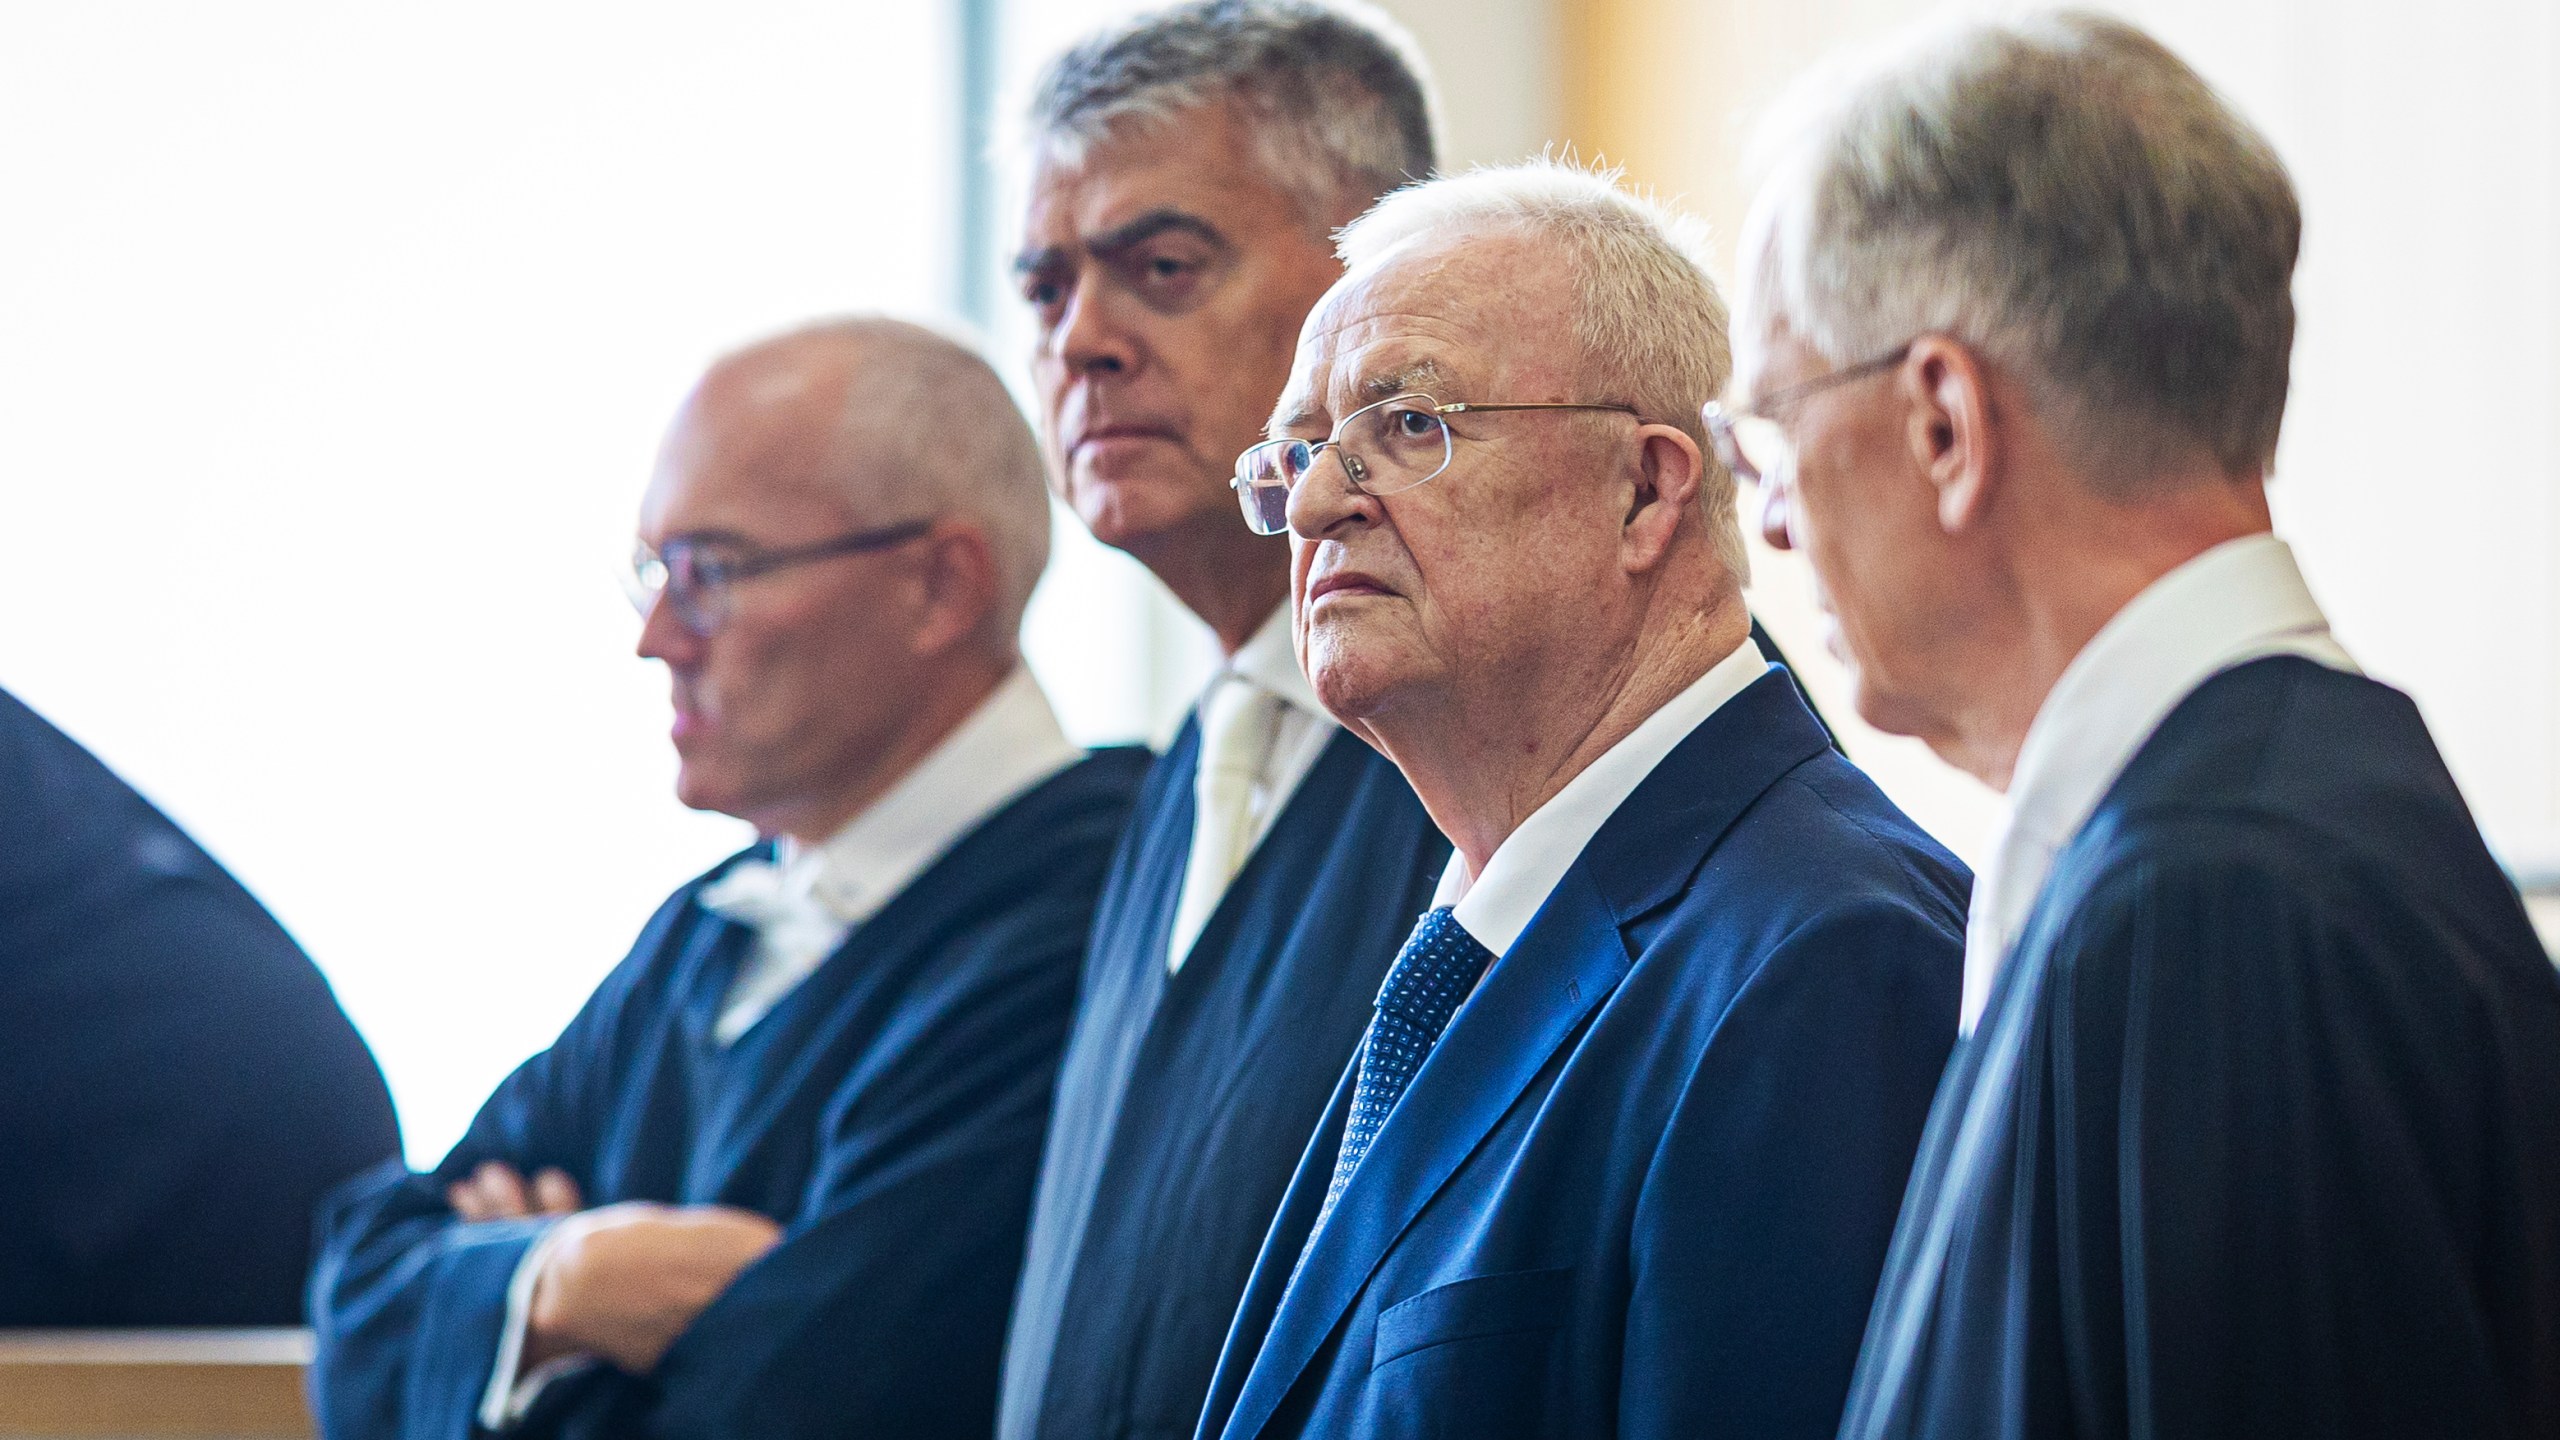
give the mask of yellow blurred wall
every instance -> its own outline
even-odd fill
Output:
[[[2112,8],[2154,31],[2265,131],[2294,174],[2306,213],[2293,393],[2271,493],[2277,518],[2344,642],[2370,672],[2416,697],[2491,840],[2520,871],[2560,877],[2560,265],[2560,7],[2547,0],[2321,0],[2119,0]],[[1880,37],[1942,8],[1915,0],[1551,0],[1558,59],[1558,136],[1711,223],[1721,277],[1733,275],[1732,240],[1748,200],[1741,156],[1751,116],[1821,56]],[[1800,563],[1761,552],[1752,601],[1847,736],[1849,750],[1902,803],[1962,854],[1978,855],[1995,802],[1911,744],[1873,735],[1849,715]]]
[[[1914,0],[1798,0],[1782,5],[1700,0],[1592,0],[1558,5],[1562,135],[1582,158],[1624,167],[1628,179],[1709,223],[1718,278],[1729,286],[1735,269],[1732,245],[1751,195],[1741,161],[1751,121],[1790,79],[1836,46],[1866,40],[1909,21],[1927,8]],[[1796,557],[1767,550],[1748,523],[1755,558],[1750,601],[1856,759],[1910,812],[1968,860],[1980,859],[1996,809],[1996,796],[1969,778],[1941,764],[1921,744],[1874,731],[1856,719],[1839,665],[1825,651],[1808,569]]]

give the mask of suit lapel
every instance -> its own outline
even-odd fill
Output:
[[[680,1026],[685,1042],[699,1054],[713,1055],[719,1048],[712,1034],[732,981],[755,941],[755,931],[749,926],[706,911],[688,939],[679,964]]]
[[[1627,973],[1633,961],[1620,928],[1679,898],[1702,862],[1742,812],[1785,773],[1827,748],[1827,738],[1780,671],[1771,671],[1713,714],[1671,751],[1587,845],[1518,940],[1489,970],[1424,1063],[1348,1185],[1278,1305],[1224,1434],[1234,1440],[1257,1436],[1405,1230]],[[1284,1201],[1284,1215],[1327,1186],[1333,1157],[1309,1154]],[[1256,1270],[1255,1290],[1285,1277],[1295,1257],[1267,1250]],[[1338,1135],[1346,1095],[1339,1092],[1324,1131]]]
[[[702,907],[699,895],[741,863],[773,863],[775,849],[773,842],[759,842],[701,878],[686,905],[696,918],[682,942],[682,948],[672,972],[680,1035],[692,1054],[703,1055],[716,1051],[713,1030],[732,981],[756,939],[754,928]]]
[[[1228,1436],[1256,1436],[1359,1293],[1391,1246],[1627,970],[1628,960],[1608,907],[1576,867],[1512,950],[1491,967],[1413,1080],[1315,1240],[1295,1283],[1288,1285],[1241,1394]],[[1287,1203],[1294,1207],[1310,1189],[1320,1201],[1334,1158],[1309,1152]],[[1266,1253],[1258,1270],[1284,1279],[1297,1256]]]
[[[1219,1422],[1218,1435],[1251,1433],[1234,1427],[1243,1424],[1247,1406],[1253,1407],[1252,1426],[1264,1423],[1290,1382],[1282,1380],[1273,1388],[1263,1360],[1270,1348],[1276,1312],[1286,1295],[1309,1231],[1321,1208],[1353,1098],[1360,1049],[1355,1049],[1294,1171],[1258,1255],[1224,1343],[1203,1418]]]

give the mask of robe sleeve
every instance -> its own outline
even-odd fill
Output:
[[[743,1273],[670,1348],[653,1376],[652,1434],[671,1440],[752,1435],[764,1440],[851,1433],[914,1436],[987,1433],[1002,1337],[1027,1228],[1030,1196],[1074,991],[1087,907],[1065,895],[1021,910],[983,935],[942,986],[868,1052],[832,1098],[806,1203],[782,1243]]]
[[[2061,1367],[2080,1434],[2187,1440],[2281,1434],[2335,1436],[2507,1434],[2501,1373],[2522,1357],[2499,1355],[2494,1290],[2522,1268],[2496,1248],[2507,1136],[2549,1132],[2551,1117],[2523,1113],[2497,1070],[2518,1052],[2498,1036],[2499,1017],[2462,975],[2464,946],[2382,876],[2288,836],[2228,832],[2157,847],[2112,871],[2058,939],[2038,1061],[2048,1098],[2036,1169],[2038,1222],[2054,1236]]]
[[[1837,908],[1784,939],[1737,996],[1680,1100],[1647,1175],[1632,1234],[1618,1434],[1625,1437],[1753,1436],[1757,1440],[1830,1440],[1837,1430],[1862,1332],[1929,1105],[1955,1036],[1961,941],[1946,922],[1900,904],[1881,902]]]
[[[313,1407],[324,1436],[460,1440],[471,1435],[494,1365],[515,1269],[550,1220],[463,1223],[444,1201],[445,1188],[488,1160],[502,1161],[529,1175],[544,1167],[559,1167],[591,1193],[603,1095],[629,1000],[682,904],[673,900],[652,923],[631,957],[606,981],[550,1048],[526,1061],[492,1094],[465,1135],[433,1171],[415,1174],[396,1158],[348,1182],[321,1204],[321,1237],[309,1289],[317,1351],[310,1379]]]

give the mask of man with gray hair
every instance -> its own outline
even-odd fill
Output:
[[[1100,906],[1046,1152],[1005,1364],[999,1434],[1007,1440],[1171,1440],[1189,1435],[1270,1214],[1357,1038],[1395,942],[1424,904],[1448,849],[1395,769],[1323,713],[1289,649],[1286,546],[1240,525],[1226,477],[1279,396],[1300,322],[1340,269],[1329,236],[1387,191],[1434,168],[1431,103],[1410,43],[1372,11],[1291,0],[1208,0],[1106,28],[1057,57],[1040,80],[1030,119],[1035,172],[1017,272],[1040,333],[1033,365],[1057,490],[1099,539],[1138,558],[1214,635],[1226,661],[1150,777]]]
[[[2560,985],[2408,698],[2358,674],[2271,527],[2265,487],[2287,391],[2299,209],[2268,144],[2166,48],[2122,21],[2068,12],[1941,30],[1895,49],[1776,125],[1772,175],[1749,224],[1739,410],[1710,415],[1731,464],[1761,481],[1768,538],[1810,555],[1865,713],[2006,792],[2006,814],[1969,918],[1963,1045],[1939,1095],[1877,1301],[1842,1433],[1851,1439],[2560,1435]]]
[[[1861,1329],[1956,1011],[1966,874],[1847,761],[1749,635],[1733,489],[1706,456],[1698,409],[1726,380],[1724,309],[1682,225],[1598,175],[1536,163],[1434,182],[1393,195],[1343,233],[1348,272],[1310,316],[1268,440],[1241,457],[1236,480],[1251,527],[1291,533],[1295,645],[1322,703],[1398,765],[1457,852],[1375,998],[1371,1024],[1282,1201],[1223,1355],[1199,1434],[1233,1440],[1291,1436],[1831,1436]]]
[[[716,364],[679,413],[643,505],[632,579],[643,656],[663,661],[672,680],[678,799],[752,822],[760,842],[677,891],[559,1040],[507,1079],[442,1164],[416,1175],[396,1161],[348,1185],[332,1204],[310,1297],[319,1343],[312,1395],[324,1434],[345,1437],[984,1435],[1048,1103],[1102,869],[1141,778],[1142,752],[1082,753],[1063,738],[1014,638],[1048,551],[1048,510],[1035,441],[993,370],[960,344],[910,324],[864,318],[809,327],[750,347]]]

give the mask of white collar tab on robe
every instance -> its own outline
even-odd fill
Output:
[[[758,943],[731,984],[713,1035],[724,1046],[737,1039],[823,962],[855,926],[869,919],[974,828],[999,809],[1082,758],[1084,752],[1067,740],[1043,691],[1027,668],[1018,666],[979,707],[905,776],[822,844],[810,848],[779,841],[777,862],[743,861],[699,894],[704,909],[758,929]]]
[[[1961,1032],[1969,1036],[1984,1011],[2000,964],[2018,939],[2051,867],[2150,735],[2187,696],[2216,674],[2254,660],[2291,654],[2349,673],[2358,668],[2333,637],[2285,542],[2260,533],[2219,544],[2153,582],[2108,621],[2066,668],[2040,708],[2023,742],[1986,868],[1977,876],[1968,919]]]
[[[1762,676],[1770,667],[1756,643],[1746,637],[1739,647],[1653,713],[1571,779],[1501,842],[1480,876],[1470,876],[1463,853],[1453,853],[1432,904],[1453,907],[1457,922],[1498,959],[1513,945],[1598,831],[1660,763],[1708,717]]]

